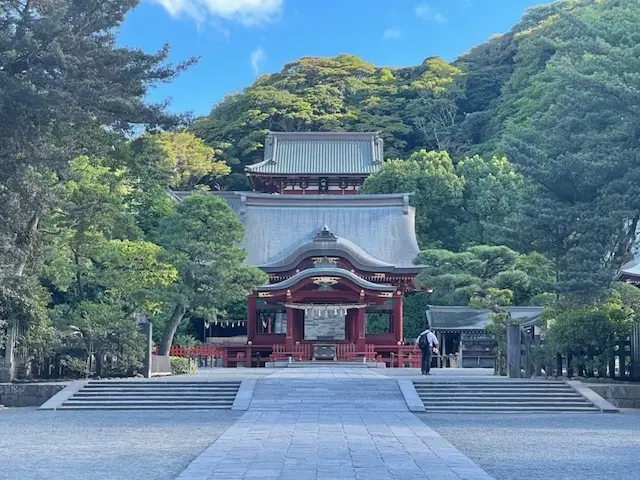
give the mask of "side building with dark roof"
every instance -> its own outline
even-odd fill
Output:
[[[404,342],[402,317],[404,292],[414,289],[413,281],[422,268],[414,263],[419,251],[415,230],[415,209],[409,205],[410,192],[390,195],[353,195],[364,180],[381,166],[383,144],[378,134],[312,133],[299,134],[269,133],[266,144],[264,161],[246,169],[257,192],[210,192],[226,200],[246,229],[241,246],[247,251],[247,263],[260,268],[269,275],[270,283],[258,287],[248,299],[246,319],[225,319],[232,324],[236,348],[274,358],[286,356],[308,361],[319,356],[343,360],[381,357],[388,362],[392,351]],[[240,346],[238,324],[246,331],[245,342]],[[179,201],[192,192],[173,192],[174,198]],[[323,179],[329,179],[328,189],[323,189]]]
[[[439,366],[475,368],[494,368],[494,356],[495,339],[485,331],[491,320],[490,315],[492,311],[483,309],[479,310],[472,309],[466,306],[429,306],[426,315],[428,324],[439,340],[441,354],[438,360]],[[511,318],[519,322],[527,333],[535,328],[543,313],[543,307],[516,307],[505,307]]]

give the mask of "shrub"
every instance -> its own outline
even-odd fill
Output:
[[[173,375],[190,374],[196,373],[196,364],[194,360],[188,358],[180,357],[170,357],[171,372]]]

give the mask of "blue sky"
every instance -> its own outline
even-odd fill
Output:
[[[213,105],[226,95],[250,85],[260,74],[277,72],[287,63],[304,56],[333,56],[343,53],[354,54],[377,66],[406,66],[418,64],[427,57],[436,55],[451,60],[495,34],[507,32],[528,8],[544,2],[540,0],[236,0],[142,0],[140,6],[130,13],[123,26],[119,41],[123,45],[155,51],[165,43],[171,44],[171,61],[178,62],[193,56],[201,57],[200,62],[169,85],[163,85],[150,93],[151,102],[171,98],[171,109],[177,112],[191,111],[198,115],[207,114]]]

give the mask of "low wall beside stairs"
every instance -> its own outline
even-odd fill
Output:
[[[640,409],[640,384],[584,384],[592,390],[618,408],[636,408]]]
[[[40,406],[60,391],[67,386],[68,382],[50,382],[44,383],[0,383],[0,405],[7,407],[36,407]]]

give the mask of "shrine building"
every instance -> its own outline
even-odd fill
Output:
[[[246,167],[247,174],[256,192],[211,192],[225,200],[245,227],[244,240],[240,246],[247,251],[247,263],[261,269],[269,275],[269,283],[259,287],[248,298],[245,338],[238,330],[237,345],[224,345],[227,361],[236,354],[281,360],[286,358],[305,361],[322,359],[351,360],[364,357],[390,363],[402,353],[398,350],[403,343],[403,293],[414,289],[413,281],[422,268],[414,263],[419,251],[415,230],[415,209],[409,205],[410,193],[383,195],[357,195],[358,190],[368,175],[375,173],[383,163],[383,143],[378,133],[287,133],[271,132],[267,136],[263,162]],[[173,192],[178,200],[191,192]]]

